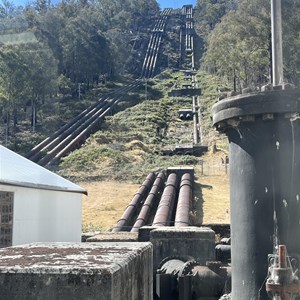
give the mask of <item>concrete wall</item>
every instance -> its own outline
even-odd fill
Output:
[[[111,243],[92,243],[70,244],[66,243],[44,244],[34,244],[0,249],[0,283],[1,299],[18,300],[30,300],[34,299],[49,300],[146,300],[152,300],[153,295],[152,264],[152,245],[148,243]]]
[[[214,231],[208,228],[202,227],[161,227],[151,231],[150,236],[150,241],[153,245],[153,269],[156,270],[160,262],[165,258],[171,256],[176,256],[182,258],[190,257],[190,259],[198,260],[197,261],[205,266],[206,261],[211,261],[215,260],[215,235]]]
[[[14,204],[13,227],[13,245],[17,245],[35,242],[81,242],[81,223],[82,205],[81,201],[82,195],[78,193],[64,192],[37,189],[29,188],[0,185],[0,190],[5,191],[14,192]]]

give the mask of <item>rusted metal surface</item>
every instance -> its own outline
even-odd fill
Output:
[[[158,196],[162,189],[164,184],[165,176],[164,172],[160,172],[157,176],[149,193],[138,216],[135,223],[132,228],[130,232],[138,232],[139,228],[147,224],[151,211],[152,210],[156,200],[157,200]]]
[[[285,245],[278,245],[278,254],[271,258],[271,265],[269,268],[269,275],[266,284],[266,289],[269,295],[272,299],[289,300],[294,299],[300,295],[300,281],[297,275],[297,270],[293,270],[293,268],[290,262],[290,259],[287,255],[287,250]]]
[[[156,213],[153,222],[152,226],[165,226],[170,225],[173,210],[177,192],[177,176],[175,173],[171,173],[168,177],[165,189],[164,190]]]
[[[201,265],[193,260],[186,260],[185,258],[175,257],[168,257],[162,261],[157,270],[156,277],[156,287],[157,285],[156,293],[160,300],[178,299],[182,300],[199,299],[219,299],[224,293],[230,292],[231,268],[224,266],[219,262],[212,261],[206,263],[206,266]],[[164,286],[165,282],[169,283],[165,286]],[[173,296],[178,294],[178,298]]]
[[[153,183],[155,178],[155,174],[154,173],[150,173],[147,177],[146,179],[140,187],[138,192],[136,193],[128,206],[124,212],[121,218],[117,223],[117,225],[113,228],[112,232],[127,231],[129,231],[128,228],[129,225],[136,212],[142,203],[142,202],[145,198]]]
[[[181,180],[179,194],[176,213],[175,218],[175,227],[189,226],[190,224],[190,214],[192,198],[192,187],[193,185],[190,173],[186,173],[182,176]]]
[[[279,268],[286,268],[287,266],[287,255],[286,246],[284,245],[279,245],[278,249],[279,263]]]

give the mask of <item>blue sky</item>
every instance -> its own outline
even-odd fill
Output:
[[[168,7],[175,8],[180,8],[184,5],[188,4],[192,4],[195,5],[196,4],[196,0],[157,0],[160,5],[162,9],[165,8],[170,8]]]
[[[172,8],[180,8],[184,5],[188,4],[192,4],[194,5],[196,4],[196,0],[157,0],[160,5],[162,9],[171,7]],[[9,0],[12,2],[17,5],[20,4],[25,4],[32,1],[28,0]],[[52,0],[52,3],[55,3],[59,0]],[[2,3],[2,0],[0,0],[0,3]]]

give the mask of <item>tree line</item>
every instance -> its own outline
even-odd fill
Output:
[[[2,118],[8,130],[11,121],[15,126],[18,121],[18,111],[22,108],[30,107],[32,128],[35,128],[38,108],[43,103],[52,99],[58,92],[62,94],[76,94],[79,85],[87,90],[109,76],[113,77],[117,74],[129,72],[131,67],[130,55],[133,50],[135,37],[147,29],[159,13],[159,6],[155,0],[64,0],[53,6],[50,0],[36,0],[27,6],[16,6],[8,0],[2,0],[0,7],[0,107]]]
[[[228,82],[233,89],[240,90],[247,87],[255,87],[272,82],[271,81],[271,0],[198,0],[196,7],[197,8],[195,17],[196,21],[197,32],[203,38],[205,45],[204,54],[201,61],[202,69],[219,76]],[[284,71],[285,81],[292,83],[299,87],[300,79],[300,38],[299,34],[300,22],[300,2],[296,0],[283,0],[282,5]]]

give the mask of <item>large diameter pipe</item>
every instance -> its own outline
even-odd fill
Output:
[[[128,205],[121,218],[117,223],[117,225],[113,228],[112,232],[127,231],[128,227],[131,221],[139,206],[145,197],[145,196],[150,189],[153,183],[155,178],[155,174],[154,173],[150,173],[147,177],[146,179],[140,187],[139,190],[134,196],[129,205]]]
[[[271,17],[272,33],[272,65],[273,81],[273,85],[275,86],[281,84],[283,81],[283,64],[282,41],[282,27],[281,4],[281,0],[271,0],[271,11],[272,19]]]
[[[174,206],[175,198],[176,198],[177,186],[177,176],[175,173],[171,173],[168,177],[165,189],[164,190],[156,213],[153,222],[152,226],[165,226],[170,225],[170,223]]]
[[[153,209],[156,200],[158,196],[162,189],[164,183],[165,177],[165,176],[164,172],[160,172],[157,176],[149,193],[138,216],[136,221],[131,230],[131,232],[138,232],[141,227],[147,224],[148,220],[149,220],[150,214]]]
[[[190,214],[192,198],[192,181],[191,176],[189,173],[185,173],[182,177],[180,185],[180,187],[177,206],[175,218],[175,227],[191,226],[190,225]]]
[[[164,264],[157,269],[156,278],[157,285],[156,288],[156,294],[160,295],[160,299],[164,300],[175,299],[174,295],[179,295],[178,299],[192,299],[192,294],[194,299],[219,299],[224,293],[230,292],[231,271],[230,267],[222,267],[219,262],[207,262],[207,266],[200,265],[195,261],[186,261],[183,259],[174,257],[173,259],[171,258],[166,258]],[[180,288],[180,283],[185,277],[187,285],[185,283],[186,290],[189,290],[189,295],[187,296],[184,288]],[[190,281],[186,280],[190,278]]]
[[[289,252],[298,257],[300,253],[300,228],[299,224],[300,216],[300,187],[299,183],[300,171],[300,122],[299,89],[272,91],[260,93],[254,93],[231,98],[219,102],[213,106],[213,122],[221,132],[225,132],[229,140],[231,223],[232,296],[231,300],[245,300],[254,299],[267,300],[268,296],[265,290],[265,280],[268,274],[268,254],[273,253],[278,243],[286,245]],[[249,123],[249,116],[255,116]]]

